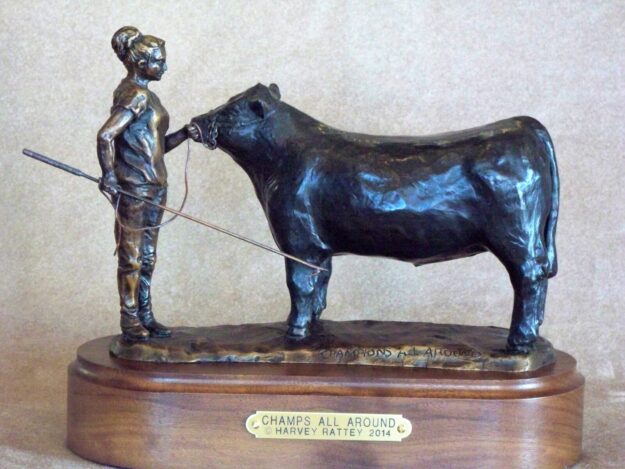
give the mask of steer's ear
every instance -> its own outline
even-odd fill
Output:
[[[262,119],[270,112],[271,108],[270,104],[263,99],[257,98],[250,102],[250,107],[252,111]]]
[[[281,98],[281,94],[278,85],[274,84],[276,83],[272,83],[269,85],[269,89],[271,96],[278,100],[282,99]]]

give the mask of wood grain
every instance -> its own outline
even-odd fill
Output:
[[[576,361],[566,353],[556,351],[556,363],[534,372],[520,373],[471,372],[389,367],[332,365],[246,364],[193,364],[181,365],[141,363],[111,358],[108,353],[109,338],[101,338],[81,346],[76,361],[69,366],[67,445],[78,455],[101,463],[127,467],[452,467],[560,468],[573,464],[581,455],[584,378],[576,371]],[[277,440],[256,439],[244,429],[245,419],[258,410],[360,412],[401,414],[412,422],[413,433],[401,443]]]

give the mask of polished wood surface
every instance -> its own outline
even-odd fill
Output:
[[[583,397],[584,379],[576,370],[576,362],[570,355],[557,351],[555,364],[533,372],[509,374],[505,373],[365,366],[216,363],[178,365],[134,362],[112,358],[108,353],[109,337],[88,342],[79,348],[77,359],[69,366],[67,445],[78,455],[97,462],[128,467],[457,467],[555,467],[572,465],[581,455]],[[412,422],[413,433],[401,443],[279,440],[257,439],[245,430],[245,419],[258,410],[360,412],[401,414]]]

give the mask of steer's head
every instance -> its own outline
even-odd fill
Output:
[[[202,142],[210,148],[219,147],[234,156],[240,158],[259,148],[259,143],[262,138],[260,131],[269,116],[274,113],[280,100],[280,92],[277,85],[272,84],[268,87],[259,83],[255,86],[229,99],[226,103],[207,113],[194,118],[191,122],[199,128]]]

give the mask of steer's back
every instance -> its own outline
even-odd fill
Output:
[[[498,122],[478,128],[427,137],[379,137],[328,130],[323,137],[312,140],[301,156],[305,161],[295,204],[300,211],[308,211],[315,224],[314,230],[335,253],[345,252],[398,258],[419,264],[475,254],[488,248],[485,232],[489,214],[498,203],[502,191],[506,191],[518,181],[527,182],[529,175],[544,171],[545,159],[534,131],[541,124],[530,118],[521,117]],[[530,183],[539,184],[545,178],[536,178]],[[550,187],[544,187],[545,195]]]

